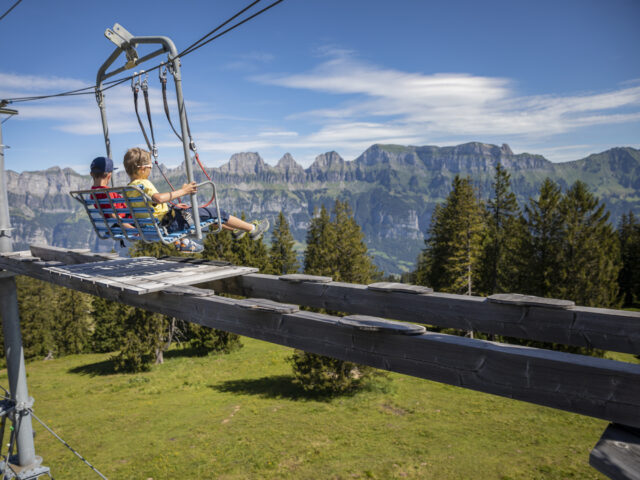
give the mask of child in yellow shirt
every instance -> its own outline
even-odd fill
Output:
[[[124,167],[131,180],[129,185],[138,186],[153,200],[154,215],[158,220],[166,225],[169,233],[187,228],[191,217],[191,207],[184,209],[177,208],[173,209],[166,203],[173,200],[197,192],[196,182],[184,183],[180,189],[170,192],[160,193],[148,178],[151,172],[152,164],[150,152],[136,147],[128,150],[124,157]],[[235,238],[240,238],[247,232],[252,239],[259,239],[269,227],[269,220],[256,221],[249,223],[244,221],[221,210],[220,214],[223,228],[233,230]],[[176,248],[183,251],[195,252],[202,251],[202,245],[188,239],[183,239],[176,242]],[[217,214],[213,209],[200,207],[198,211],[201,221],[217,218]],[[131,205],[136,206],[134,201]]]

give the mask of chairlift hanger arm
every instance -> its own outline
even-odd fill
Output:
[[[118,46],[108,59],[104,62],[98,72],[96,80],[96,84],[100,89],[103,81],[123,71],[134,67],[142,63],[163,53],[169,53],[169,61],[177,56],[178,52],[172,40],[165,36],[143,36],[139,37],[132,37],[127,45],[134,48],[141,44],[161,44],[161,48],[137,60],[130,66],[124,66],[107,74],[107,70],[126,49],[120,46]]]

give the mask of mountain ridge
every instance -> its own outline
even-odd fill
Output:
[[[577,179],[583,180],[606,203],[615,224],[621,213],[631,210],[640,215],[640,150],[629,147],[617,147],[570,162],[552,163],[541,155],[526,153],[514,154],[508,145],[497,146],[478,142],[447,147],[374,144],[352,160],[346,160],[334,151],[321,154],[305,169],[287,152],[274,166],[267,164],[257,152],[244,152],[233,155],[226,164],[206,170],[217,183],[223,209],[238,215],[244,212],[250,218],[265,217],[274,219],[280,210],[284,212],[298,242],[304,242],[306,231],[315,209],[322,205],[331,208],[336,198],[349,201],[379,266],[391,273],[411,268],[423,242],[433,208],[447,197],[453,177],[458,174],[471,176],[481,196],[486,199],[490,193],[494,167],[500,161],[511,174],[513,189],[521,205],[536,194],[543,179],[549,176],[565,189]],[[7,184],[14,236],[15,248],[23,248],[32,243],[47,243],[68,248],[95,247],[95,238],[78,204],[68,195],[68,191],[88,188],[91,183],[89,175],[81,175],[69,168],[52,167],[47,170],[17,173],[7,170]],[[162,167],[174,185],[186,180],[185,169],[183,164],[174,168]],[[159,172],[154,166],[151,178],[160,190],[168,190]],[[115,177],[115,184],[127,184],[126,174],[121,169]],[[206,179],[198,167],[193,168],[197,182]],[[111,249],[112,243],[99,247]]]

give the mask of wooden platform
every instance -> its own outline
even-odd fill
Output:
[[[54,275],[66,277],[72,277],[83,282],[102,285],[139,295],[165,290],[170,287],[190,285],[256,272],[256,268],[229,265],[218,262],[182,262],[171,260],[158,259],[151,257],[138,257],[134,258],[120,258],[89,263],[83,263],[71,265],[61,264],[53,266],[47,266],[43,269]],[[35,261],[30,252],[17,252],[9,254],[10,258],[26,261]]]

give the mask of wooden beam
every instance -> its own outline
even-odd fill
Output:
[[[640,428],[640,365],[558,352],[490,342],[430,332],[414,335],[401,335],[355,328],[351,325],[341,323],[341,318],[310,312],[292,311],[289,305],[276,312],[263,302],[256,302],[261,309],[244,301],[212,295],[210,291],[193,287],[173,287],[166,291],[141,295],[132,294],[97,282],[92,284],[72,277],[57,276],[44,269],[51,264],[23,256],[0,256],[0,267],[11,271],[112,300],[210,327],[311,352],[405,374],[603,419]]]
[[[619,425],[610,424],[590,454],[590,465],[613,480],[640,480],[640,430]]]
[[[330,310],[368,315],[467,331],[471,330],[517,338],[594,348],[636,354],[640,353],[640,313],[617,310],[583,307],[566,308],[564,304],[555,306],[553,300],[550,305],[515,304],[496,302],[483,297],[439,293],[419,294],[397,291],[378,291],[363,285],[336,282],[320,283],[305,282],[295,283],[279,280],[277,276],[258,274],[252,274],[237,278],[218,281],[206,285],[220,292],[263,298]]]
[[[98,262],[107,260],[111,260],[120,258],[117,253],[93,253],[88,249],[69,249],[44,245],[30,245],[30,251],[32,255],[46,261],[55,260],[63,263],[66,265],[70,265],[84,263]]]

